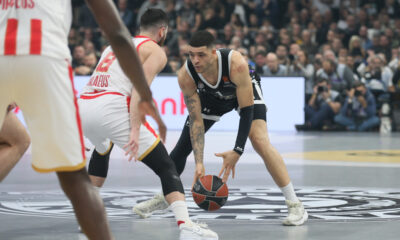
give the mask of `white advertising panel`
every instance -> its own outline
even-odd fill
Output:
[[[270,131],[295,131],[294,125],[304,123],[304,78],[300,77],[263,77],[261,83],[265,101],[268,108],[267,117],[268,127]],[[151,87],[154,99],[165,122],[169,130],[178,130],[182,129],[185,120],[187,116],[187,112],[183,97],[178,85],[176,76],[158,76],[154,81]],[[213,126],[211,130],[236,131],[239,123],[239,117],[235,110],[222,117],[220,121]],[[76,76],[74,80],[76,89],[78,94],[89,79],[89,76]],[[23,121],[21,112],[18,113],[19,118]],[[153,126],[157,125],[150,120]]]

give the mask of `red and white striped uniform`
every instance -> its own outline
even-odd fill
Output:
[[[112,51],[111,47],[107,47],[102,54],[98,64],[88,83],[82,91],[79,101],[79,105],[81,112],[84,135],[89,139],[99,153],[104,154],[109,151],[110,141],[121,148],[128,143],[130,136],[130,123],[129,106],[132,87],[131,82],[123,72]],[[156,147],[160,140],[154,129],[147,123],[141,125],[140,130],[138,156],[138,160],[142,160],[145,157]],[[141,45],[152,40],[144,36],[136,36],[133,41],[139,54]]]
[[[23,112],[32,140],[32,165],[34,169],[41,172],[58,171],[75,171],[85,167],[85,151],[78,107],[74,91],[72,68],[70,66],[70,54],[67,39],[72,17],[70,0],[2,0],[0,5],[0,112],[5,111],[10,102],[16,102]],[[0,127],[4,119],[4,114],[0,114]]]
[[[131,82],[124,73],[119,64],[110,46],[108,46],[103,52],[98,64],[89,81],[87,85],[82,90],[83,95],[88,95],[85,93],[104,92],[102,91],[113,92],[117,92],[122,94],[126,96],[130,96],[132,89],[132,84]],[[136,47],[138,54],[141,46],[144,42],[153,41],[149,38],[144,36],[135,36],[132,40]]]
[[[68,46],[68,35],[72,19],[71,0],[15,0],[13,1],[0,1],[0,55],[22,56],[23,55],[39,55],[62,59],[71,59],[70,52]]]

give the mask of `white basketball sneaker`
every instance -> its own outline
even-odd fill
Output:
[[[132,210],[141,217],[143,218],[147,218],[151,216],[155,211],[159,211],[166,210],[169,206],[169,205],[165,200],[164,196],[161,194],[156,194],[152,199],[144,201],[134,206]]]
[[[287,200],[286,199],[286,204],[288,207],[288,211],[289,215],[283,220],[283,225],[290,226],[298,226],[303,224],[308,218],[308,214],[303,205],[301,202],[295,202]]]
[[[180,230],[180,240],[217,240],[219,239],[217,233],[216,233],[208,228],[207,224],[202,224],[190,222],[180,224],[179,228]]]

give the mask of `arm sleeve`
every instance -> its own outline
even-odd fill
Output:
[[[253,119],[253,117],[254,105],[251,105],[240,109],[240,120],[238,132],[236,140],[234,149],[232,149],[240,155],[242,154],[244,150],[245,144],[247,140]]]

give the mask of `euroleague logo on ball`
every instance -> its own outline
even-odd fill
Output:
[[[375,189],[333,188],[310,188],[306,187],[296,189],[297,195],[302,201],[308,212],[310,220],[321,221],[353,221],[400,219],[400,192],[397,190]],[[193,199],[190,189],[186,189],[186,199],[191,218],[198,220],[216,219],[245,220],[258,220],[275,222],[280,221],[287,215],[287,209],[282,194],[278,188],[229,188],[229,200],[219,210],[210,212],[199,208]],[[62,192],[56,191],[16,192],[0,192],[0,214],[5,214],[65,218],[75,218],[71,204]],[[109,219],[113,221],[125,221],[129,219],[140,219],[137,215],[133,214],[131,208],[138,203],[152,198],[160,190],[156,189],[137,190],[133,189],[114,189],[101,189],[101,193],[107,213]],[[150,219],[170,219],[175,217],[171,211],[154,213]]]
[[[195,203],[201,208],[205,210],[211,211],[215,211],[221,208],[226,203],[229,193],[228,189],[226,184],[222,182],[222,179],[216,176],[211,175],[207,175],[202,177],[197,180],[193,187],[192,194]]]

